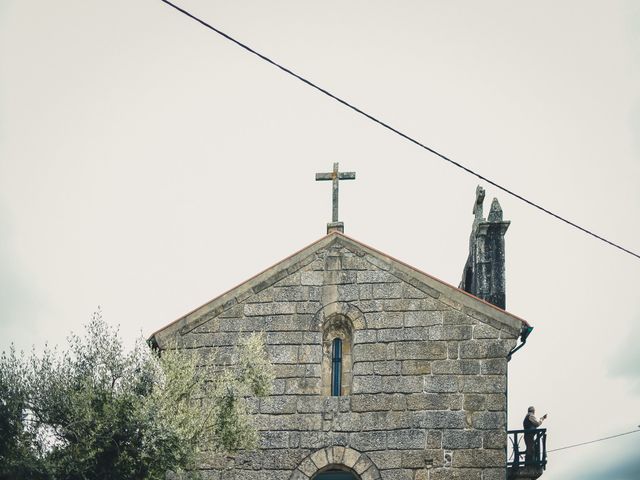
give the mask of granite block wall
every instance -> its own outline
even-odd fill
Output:
[[[179,346],[198,349],[205,364],[226,363],[240,337],[254,331],[265,331],[267,352],[276,372],[273,394],[250,405],[260,434],[260,450],[225,457],[208,455],[201,461],[203,479],[308,479],[332,464],[345,466],[363,479],[406,480],[489,480],[505,478],[507,353],[515,346],[519,332],[448,297],[415,278],[408,268],[400,268],[383,256],[335,242],[283,270],[275,269],[268,279],[228,299],[224,306],[202,317],[195,328],[185,329],[175,336]],[[348,320],[352,363],[347,396],[326,396],[329,373],[326,360],[326,325],[337,317]]]

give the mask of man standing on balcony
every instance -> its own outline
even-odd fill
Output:
[[[543,422],[547,417],[547,413],[538,420],[535,416],[535,407],[532,406],[528,408],[528,412],[524,419],[523,424],[523,429],[530,432],[525,432],[524,437],[526,447],[525,460],[525,465],[530,463],[534,460],[536,451],[535,444],[535,431]]]

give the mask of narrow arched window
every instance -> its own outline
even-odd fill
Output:
[[[338,338],[335,338],[332,343],[332,367],[331,372],[332,374],[331,391],[332,396],[341,396],[342,378],[342,339]]]
[[[332,315],[322,326],[322,337],[321,392],[322,396],[347,396],[351,394],[352,376],[352,361],[353,327],[349,318],[343,315]]]

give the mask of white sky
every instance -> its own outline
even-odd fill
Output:
[[[98,305],[129,341],[142,332],[145,336],[323,235],[330,216],[330,185],[313,181],[315,171],[328,171],[335,160],[358,179],[341,185],[341,215],[347,234],[453,284],[458,283],[467,252],[476,180],[351,112],[184,17],[159,1],[0,0],[0,348],[61,343],[71,330],[78,331]],[[351,1],[248,1],[180,0],[181,5],[261,51],[446,154],[546,206],[634,250],[640,251],[640,3],[633,1]],[[550,449],[634,429],[640,422],[640,300],[638,296],[639,261],[602,244],[486,186],[486,210],[496,195],[512,224],[507,234],[507,308],[536,326],[529,342],[510,362],[510,428],[518,428],[529,403],[548,415]],[[639,434],[551,455],[545,480],[632,479],[640,467],[627,464],[628,476],[614,469],[633,458]]]

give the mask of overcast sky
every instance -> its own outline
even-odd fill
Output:
[[[322,236],[330,216],[330,184],[314,181],[314,172],[329,171],[333,162],[357,173],[357,180],[341,184],[340,214],[347,234],[457,286],[467,254],[476,180],[359,116],[229,43],[157,0],[0,0],[0,348],[62,343],[70,331],[79,331],[98,305],[128,341],[150,333]],[[640,248],[640,1],[300,1],[180,0],[181,5],[264,53],[453,158],[541,204],[638,252]],[[507,309],[536,327],[527,344],[509,363],[509,427],[518,428],[529,404],[549,414],[549,449],[632,430],[640,424],[640,334],[639,261],[570,228],[486,185],[488,203],[497,195],[511,224],[507,236]],[[602,443],[551,454],[545,480],[636,480],[640,473],[637,445],[640,433]]]

